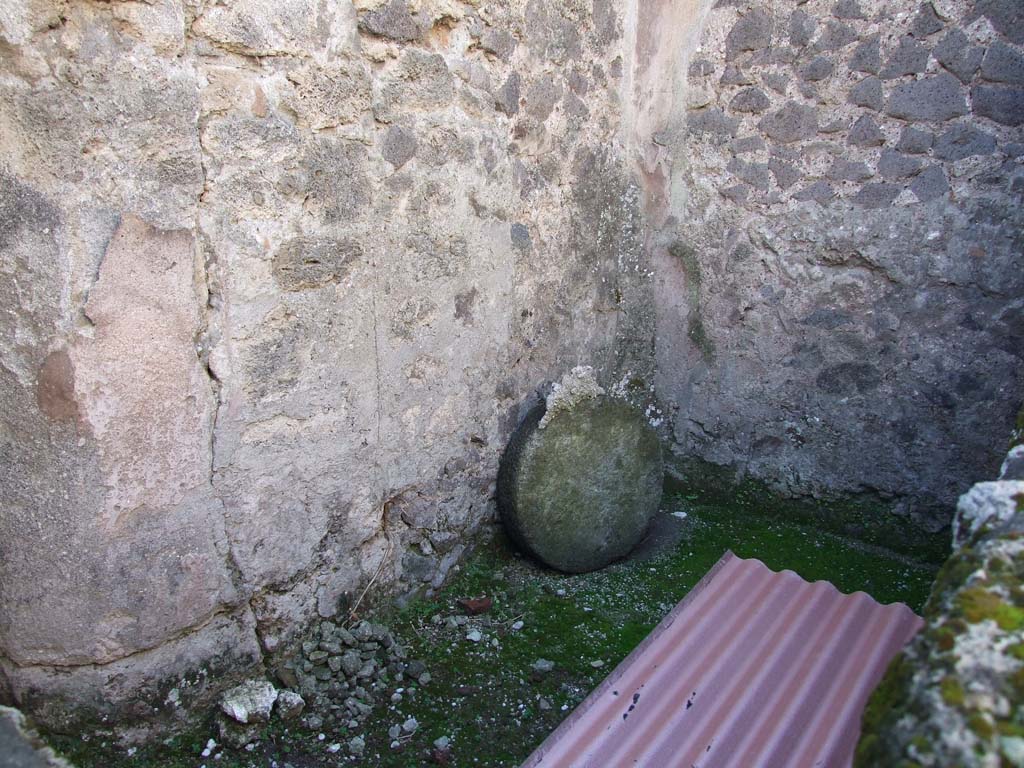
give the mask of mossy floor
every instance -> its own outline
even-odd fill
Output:
[[[382,766],[420,766],[434,762],[432,742],[443,736],[451,740],[445,764],[456,766],[517,766],[729,549],[742,557],[757,557],[774,569],[792,569],[808,580],[828,579],[844,592],[864,591],[883,603],[902,601],[920,612],[936,569],[875,548],[869,548],[804,526],[758,516],[755,512],[705,504],[677,494],[665,497],[662,529],[672,532],[643,554],[596,573],[571,576],[550,572],[515,554],[501,535],[482,545],[436,599],[412,601],[406,608],[365,617],[387,625],[406,646],[411,658],[424,660],[432,679],[425,685],[395,683],[402,700],[377,708],[357,732],[312,732],[298,724],[268,724],[260,742],[250,751],[218,747],[209,758],[200,756],[208,738],[216,735],[212,725],[169,743],[145,748],[131,755],[93,740],[57,744],[82,768],[132,766],[232,768],[259,766],[306,768],[341,765]],[[456,626],[457,598],[484,596],[493,598],[493,609]],[[419,728],[393,749],[388,729],[414,716]],[[348,741],[357,734],[367,741],[363,757],[348,756]],[[555,662],[554,670],[541,674],[531,668],[539,658]],[[478,643],[466,638],[474,629],[481,634]]]

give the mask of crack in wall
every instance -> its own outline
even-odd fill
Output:
[[[241,611],[252,611],[247,600],[231,604],[224,603],[201,620],[186,627],[158,641],[127,653],[105,661],[57,663],[23,663],[9,657],[2,657],[13,667],[20,669],[40,669],[67,670],[87,668],[102,668],[159,650],[165,646],[201,632],[219,617],[236,615]]]
[[[203,122],[203,111],[201,105],[196,111],[193,125],[202,180],[196,202],[193,236],[194,247],[199,250],[206,301],[201,309],[202,324],[197,334],[196,354],[207,376],[213,402],[209,424],[209,486],[211,495],[217,502],[225,538],[224,566],[236,596],[236,601],[223,604],[221,614],[231,612],[243,604],[253,618],[252,625],[261,665],[264,661],[264,639],[260,632],[254,605],[256,594],[246,583],[235,549],[235,539],[231,533],[231,524],[226,513],[226,506],[217,489],[217,439],[221,408],[224,407],[224,384],[216,372],[210,358],[214,346],[220,342],[219,324],[223,303],[220,286],[214,271],[219,267],[215,246],[206,238],[202,225],[202,215],[207,204],[210,173],[207,154],[202,142]],[[186,43],[192,36],[197,19],[193,19],[187,26],[185,34]],[[203,75],[205,68],[193,58],[193,66]],[[201,631],[203,627],[197,627],[194,632]],[[191,50],[188,55],[194,57]]]

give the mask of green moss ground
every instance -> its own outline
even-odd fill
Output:
[[[790,498],[782,495],[764,483],[750,477],[738,479],[733,468],[711,464],[697,458],[684,458],[667,456],[666,492],[684,494],[700,507],[728,508],[754,515],[774,518],[782,523],[800,523],[850,539],[880,546],[923,562],[939,565],[948,557],[950,548],[949,526],[927,532],[916,522],[895,512],[892,500],[885,500],[874,494],[847,495],[830,499]]]
[[[355,732],[326,732],[323,741],[300,725],[271,724],[252,752],[223,749],[219,760],[199,757],[204,744],[215,732],[212,723],[169,743],[147,747],[130,756],[98,739],[65,741],[58,744],[81,767],[159,766],[163,768],[269,766],[303,768],[338,765],[418,766],[430,763],[431,742],[443,735],[451,739],[451,766],[517,766],[729,549],[742,557],[757,557],[774,569],[790,568],[809,580],[828,579],[844,592],[863,590],[882,602],[903,601],[920,612],[936,569],[890,552],[760,513],[751,505],[722,505],[675,493],[665,497],[663,512],[686,512],[686,519],[670,518],[677,531],[647,553],[592,574],[564,575],[545,570],[516,555],[502,534],[482,545],[435,600],[414,600],[401,610],[391,609],[366,617],[385,624],[406,644],[411,658],[423,659],[433,679],[423,687],[406,685],[401,702],[377,706],[367,722]],[[458,615],[457,598],[482,595],[494,598],[492,611],[455,628],[447,619]],[[419,721],[418,731],[394,750],[387,729],[411,716]],[[366,752],[361,759],[348,758],[346,742],[357,733],[366,738]],[[555,670],[542,676],[530,668],[541,657],[555,662]],[[466,640],[466,633],[475,627],[484,637],[478,644]],[[328,753],[328,745],[341,743],[341,752]],[[524,624],[517,632],[511,628],[518,619]],[[542,710],[541,698],[552,707]]]

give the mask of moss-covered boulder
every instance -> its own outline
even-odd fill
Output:
[[[894,661],[868,703],[855,762],[858,768],[889,766],[904,768],[981,768],[1009,766],[1024,768],[1024,482],[1003,481],[978,484],[959,501],[954,543],[958,547],[940,571],[924,611],[925,627]]]
[[[525,550],[550,567],[573,573],[598,569],[628,554],[644,535],[661,499],[663,471],[659,439],[640,413],[624,402],[604,396],[592,387],[583,397],[564,386],[556,397],[532,410],[513,436],[503,458],[498,478],[498,502],[502,520],[511,537]]]

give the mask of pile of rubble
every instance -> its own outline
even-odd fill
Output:
[[[284,719],[297,717],[308,704],[308,713],[303,722],[310,730],[334,732],[345,729],[351,732],[360,727],[378,702],[398,703],[414,693],[407,686],[410,681],[420,685],[429,684],[431,677],[422,661],[408,659],[405,649],[384,626],[364,621],[349,629],[330,621],[323,621],[316,627],[297,653],[279,666],[275,673],[286,689],[279,691],[267,681],[250,681],[227,692],[220,703],[226,717],[221,720],[220,736],[223,741],[239,746],[252,742],[257,736],[258,724],[268,722],[273,714]]]

